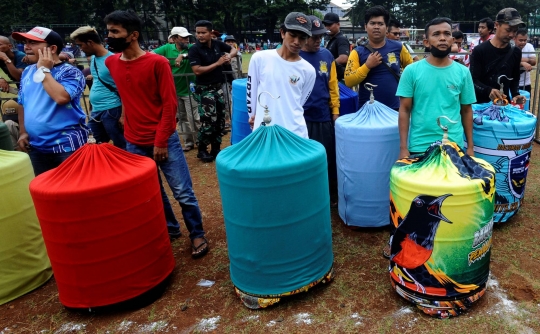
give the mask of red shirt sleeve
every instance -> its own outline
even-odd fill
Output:
[[[176,128],[177,99],[175,85],[171,69],[167,60],[164,57],[163,60],[158,62],[155,69],[156,71],[155,75],[157,79],[163,107],[162,112],[161,119],[158,124],[156,131],[154,146],[162,148],[167,147],[168,138],[173,134]]]

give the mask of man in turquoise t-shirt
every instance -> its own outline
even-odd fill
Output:
[[[195,75],[184,76],[180,74],[192,74],[193,72],[187,57],[190,45],[189,40],[190,33],[183,27],[174,27],[171,31],[169,38],[174,41],[174,44],[166,44],[152,51],[169,59],[171,66],[176,88],[178,103],[178,111],[177,116],[178,120],[178,124],[181,128],[181,132],[187,132],[187,135],[181,135],[184,142],[184,151],[188,151],[194,148],[195,141],[193,133],[197,133],[200,126],[200,118],[197,107],[198,106],[192,95],[190,88],[190,84],[195,82]]]
[[[84,26],[75,30],[70,36],[74,42],[87,56],[91,56],[90,67],[91,76],[93,83],[91,87],[89,97],[92,107],[92,111],[88,121],[88,125],[94,137],[98,143],[108,143],[111,139],[115,146],[125,150],[126,148],[126,141],[123,133],[122,104],[115,84],[105,63],[106,58],[114,54],[103,47],[101,42],[101,38],[95,28],[88,26]]]
[[[437,18],[426,24],[424,46],[429,47],[431,53],[427,58],[406,67],[401,77],[396,94],[400,98],[399,121],[400,143],[400,159],[414,153],[424,152],[432,143],[443,138],[443,131],[437,124],[437,117],[446,116],[452,120],[459,122],[456,124],[449,124],[445,119],[440,122],[448,127],[448,135],[450,140],[463,147],[463,132],[467,141],[467,154],[473,156],[472,119],[472,109],[471,104],[476,102],[474,88],[471,75],[467,68],[451,60],[448,56],[453,41],[450,20],[446,18]]]

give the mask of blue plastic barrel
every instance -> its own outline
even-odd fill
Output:
[[[367,103],[356,113],[339,117],[335,122],[336,144],[336,155],[339,202],[339,214],[346,225],[364,227],[377,227],[389,224],[388,214],[389,198],[388,199],[390,170],[399,156],[398,112],[374,100],[373,104]]]
[[[339,83],[340,105],[340,115],[344,115],[354,113],[359,110],[360,106],[359,105],[358,93],[354,91],[342,83]]]
[[[275,302],[279,297],[304,291],[322,280],[331,271],[333,261],[331,224],[326,152],[321,144],[313,140],[305,139],[278,125],[260,127],[244,140],[221,151],[216,160],[216,166],[222,202],[230,264],[230,277],[244,303],[251,308],[264,307]],[[265,303],[258,302],[260,296],[270,298]]]
[[[494,217],[494,222],[505,222],[518,212],[524,198],[526,182],[537,118],[529,112],[521,110],[510,105],[503,107],[495,106],[491,103],[485,104],[473,104],[473,135],[475,156],[487,161],[495,168],[496,176],[495,212]]]
[[[249,118],[247,108],[246,92],[247,90],[247,78],[242,79],[237,79],[232,82],[232,115],[231,144],[235,144],[241,141],[252,132],[249,123]]]

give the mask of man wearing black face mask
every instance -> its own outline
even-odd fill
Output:
[[[398,86],[396,95],[400,97],[399,121],[400,143],[400,159],[411,154],[424,152],[433,142],[442,139],[443,131],[437,124],[437,117],[444,116],[460,123],[449,126],[448,134],[450,140],[463,147],[463,133],[465,133],[467,144],[467,154],[473,156],[472,119],[472,109],[471,104],[476,102],[472,78],[467,68],[451,60],[448,56],[453,41],[451,27],[451,20],[447,18],[437,18],[426,24],[424,46],[430,48],[430,56],[405,68]]]
[[[169,60],[174,78],[178,103],[178,112],[177,112],[178,126],[183,130],[181,131],[191,133],[186,135],[181,135],[185,143],[183,151],[189,151],[194,148],[195,142],[193,132],[197,133],[200,126],[200,117],[197,109],[198,105],[194,98],[190,89],[190,84],[195,82],[195,78],[188,57],[188,50],[191,45],[189,43],[189,36],[193,36],[183,27],[173,27],[169,39],[173,40],[175,44],[166,44],[152,51],[154,53],[164,56]],[[188,76],[176,76],[183,74],[192,74]],[[193,124],[195,129],[191,128]]]

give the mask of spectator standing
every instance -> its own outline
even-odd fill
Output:
[[[401,35],[400,29],[401,25],[400,22],[393,18],[390,18],[388,25],[388,29],[386,34],[386,38],[392,40],[399,41],[404,45],[406,49],[409,53],[414,61],[418,61],[419,59],[417,55],[412,56],[414,52],[412,48],[406,43],[401,41],[400,37]]]
[[[537,62],[534,48],[531,44],[527,42],[528,38],[528,32],[526,28],[519,28],[514,39],[515,46],[522,50],[522,54],[521,65],[524,69],[520,75],[519,88],[531,93],[531,73],[532,67],[536,65]]]
[[[255,131],[261,124],[264,116],[264,109],[258,102],[258,96],[264,92],[270,93],[275,99],[266,94],[262,95],[260,100],[271,112],[272,124],[277,124],[304,138],[309,138],[304,113],[304,105],[310,96],[316,80],[316,70],[310,63],[303,59],[299,54],[311,35],[311,21],[305,14],[298,12],[292,12],[287,15],[280,29],[280,33],[284,43],[280,49],[261,51],[254,54],[250,61],[248,72],[247,101],[248,107],[249,121]]]
[[[23,60],[25,53],[14,49],[12,44],[8,38],[4,36],[0,36],[0,69],[13,81],[20,82],[23,70],[28,66]],[[0,90],[4,92],[9,92],[9,86],[8,82],[4,78],[0,78]]]
[[[484,103],[497,99],[502,100],[512,95],[514,103],[522,104],[524,99],[519,93],[519,89],[520,65],[522,57],[521,49],[510,45],[510,41],[514,38],[519,27],[524,24],[518,12],[513,8],[506,8],[498,12],[495,25],[496,29],[495,37],[487,42],[481,44],[475,48],[471,56],[470,69],[473,79],[477,102]],[[504,93],[502,94],[499,90],[498,78],[503,75],[508,77],[500,79],[504,86]]]
[[[335,13],[330,12],[330,13],[325,14],[323,21],[322,21],[325,27],[328,31],[327,33],[329,37],[326,47],[332,54],[335,60],[338,80],[343,80],[345,70],[350,52],[350,46],[349,42],[345,36],[341,33],[340,28],[340,23],[339,16]]]
[[[198,105],[193,96],[191,88],[195,83],[195,78],[188,59],[189,41],[189,36],[193,36],[183,27],[173,27],[170,34],[169,39],[173,40],[175,44],[166,44],[152,51],[152,52],[163,56],[167,58],[169,62],[174,76],[178,105],[178,110],[177,115],[178,121],[178,125],[183,131],[188,133],[181,136],[184,142],[183,151],[189,151],[194,148],[196,140],[193,134],[198,132],[200,125],[200,117],[197,109]]]
[[[202,218],[197,200],[192,189],[192,182],[176,129],[175,117],[177,106],[176,94],[171,70],[168,61],[161,56],[143,51],[139,45],[142,22],[135,12],[118,10],[104,17],[108,32],[108,42],[118,54],[106,58],[106,64],[117,86],[124,107],[123,112],[125,116],[125,136],[127,143],[127,151],[154,159],[167,181],[175,198],[181,206],[183,218],[189,232],[192,245],[192,257],[198,258],[206,254],[209,248],[202,225]],[[162,184],[160,173],[156,170],[159,182],[170,239],[181,237],[180,228]]]
[[[222,64],[229,64],[232,58],[236,57],[237,50],[219,40],[212,40],[212,24],[210,21],[202,20],[195,23],[197,41],[189,50],[189,59],[192,69],[196,76],[195,98],[198,103],[198,108],[201,122],[201,126],[198,133],[198,152],[197,157],[204,162],[212,162],[220,151],[221,140],[225,127],[225,108],[223,86],[225,79],[222,68]],[[211,144],[211,150],[208,154],[207,147]]]
[[[309,138],[317,141],[325,147],[327,158],[329,182],[330,186],[331,206],[337,205],[337,181],[334,121],[339,117],[339,110],[340,104],[338,83],[335,62],[331,53],[326,49],[320,47],[321,41],[325,33],[325,29],[322,25],[319,19],[315,16],[308,16],[312,23],[311,31],[312,35],[307,41],[300,52],[300,56],[314,67],[316,72],[316,80],[312,92],[303,107],[306,124]]]
[[[495,27],[494,23],[492,19],[488,17],[479,20],[478,31],[479,35],[479,39],[475,41],[471,42],[470,49],[471,53],[475,47],[480,44],[487,41],[492,39],[495,35],[493,32],[494,32]]]
[[[452,32],[453,41],[457,48],[456,52],[460,53],[464,53],[464,55],[451,55],[450,58],[455,61],[459,62],[459,63],[468,67],[470,62],[469,55],[467,51],[462,48],[463,43],[464,35],[461,31],[457,30]]]
[[[63,47],[63,41],[59,34],[47,28],[41,27],[35,27],[27,33],[16,32],[11,35],[13,39],[25,42],[25,52],[29,62],[34,64],[27,67],[23,72],[18,96],[20,136],[18,142],[19,148],[29,154],[36,176],[49,170],[57,167],[87,141],[87,129],[85,125],[86,115],[80,106],[80,99],[85,87],[85,80],[81,71],[59,59],[59,55]]]
[[[413,62],[411,56],[404,46],[400,42],[385,38],[386,34],[389,17],[389,13],[383,6],[375,6],[368,9],[365,14],[365,25],[368,36],[368,43],[357,47],[351,54],[345,73],[345,84],[349,87],[360,85],[358,90],[360,105],[362,105],[370,99],[370,92],[362,85],[368,82],[374,85],[378,85],[374,89],[375,98],[380,102],[397,111],[399,108],[399,99],[395,94],[398,84],[401,70]]]
[[[104,48],[101,42],[101,38],[95,28],[88,26],[84,26],[75,30],[70,36],[75,43],[86,55],[91,56],[90,64],[89,66],[93,83],[91,87],[89,99],[92,106],[92,111],[88,121],[88,125],[94,137],[98,143],[108,143],[111,139],[116,147],[126,150],[126,143],[122,127],[119,121],[122,114],[122,104],[115,84],[105,63],[106,59],[114,54]]]

